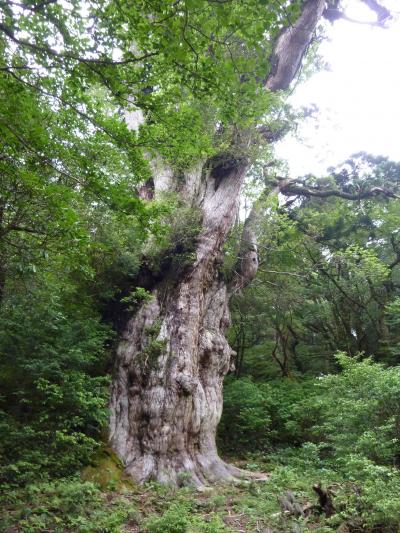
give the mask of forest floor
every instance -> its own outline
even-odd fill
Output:
[[[312,466],[294,462],[292,466],[256,459],[252,461],[234,461],[237,465],[250,471],[269,472],[268,479],[227,483],[196,489],[189,487],[173,488],[152,483],[141,487],[111,481],[104,488],[78,478],[34,485],[19,491],[10,492],[2,503],[3,519],[0,523],[0,531],[7,533],[59,532],[104,533],[228,533],[243,532],[271,533],[312,531],[318,533],[337,531],[344,533],[355,530],[349,527],[339,513],[329,518],[320,507],[318,497],[312,486],[320,481],[327,488],[335,485],[329,472],[315,470]]]

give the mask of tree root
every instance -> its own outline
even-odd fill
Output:
[[[156,458],[152,455],[144,456],[130,463],[125,469],[125,474],[138,484],[142,484],[148,481],[155,481],[177,487],[185,486],[202,487],[221,482],[264,481],[268,479],[268,475],[246,471],[225,462],[217,456],[209,458],[199,454],[193,457],[180,454],[174,458],[172,457]]]

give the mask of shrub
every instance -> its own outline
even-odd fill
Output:
[[[188,514],[188,508],[186,505],[174,504],[161,516],[152,516],[147,519],[145,523],[146,531],[149,533],[186,533],[190,525],[190,520]]]
[[[248,378],[243,378],[238,380],[231,380],[227,381],[224,391],[224,403],[223,416],[219,428],[219,441],[224,450],[237,452],[244,451],[253,451],[265,449],[269,446],[268,428],[270,427],[271,419],[268,412],[267,397],[260,388]],[[251,443],[251,447],[249,450],[249,443]]]
[[[66,531],[78,531],[82,533],[119,533],[123,531],[123,527],[127,520],[136,518],[135,510],[128,500],[121,498],[109,501],[103,493],[92,483],[82,481],[78,479],[65,479],[59,481],[36,483],[25,488],[11,491],[0,500],[0,504],[9,509],[13,508],[13,512],[8,514],[3,523],[5,528],[16,526],[23,533],[39,533],[45,531],[60,533]]]
[[[226,451],[258,452],[269,449],[273,446],[290,444],[297,445],[310,439],[311,433],[311,428],[317,419],[317,409],[308,408],[313,404],[316,393],[315,382],[311,380],[299,381],[284,379],[277,380],[266,383],[253,382],[248,377],[234,380],[228,379],[224,391],[224,408],[219,430],[219,439],[221,447]],[[295,407],[304,402],[311,404],[304,410],[300,410]]]
[[[316,392],[315,380],[308,380],[298,381],[290,379],[279,379],[270,382],[258,384],[265,398],[271,422],[269,438],[275,446],[289,445],[296,446],[310,440],[311,435],[310,431],[318,416],[318,399],[316,396]],[[305,406],[302,410],[297,409],[297,406]]]
[[[320,417],[313,430],[315,435],[329,446],[336,461],[354,454],[366,458],[379,465],[396,465],[400,451],[400,367],[385,368],[383,365],[375,363],[369,358],[361,360],[339,353],[336,357],[343,371],[338,374],[327,376],[320,380],[318,386],[318,398]]]
[[[224,524],[218,515],[214,515],[208,516],[206,521],[203,517],[194,515],[190,513],[190,502],[181,502],[179,503],[173,503],[167,511],[161,516],[150,516],[145,522],[145,529],[147,533],[223,533],[227,531]]]
[[[109,335],[109,330],[101,324],[89,306],[67,303],[53,293],[51,299],[47,292],[38,291],[27,298],[13,301],[4,306],[0,315],[0,386],[3,395],[0,399],[0,479],[5,487],[37,480],[48,475],[60,477],[72,474],[87,463],[93,451],[98,448],[100,432],[107,419],[107,392],[108,378],[95,374],[103,368],[104,344]]]

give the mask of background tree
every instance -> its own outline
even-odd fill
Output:
[[[308,177],[288,184],[280,180],[282,193],[288,196],[278,205],[271,196],[265,200],[258,220],[259,230],[260,267],[254,283],[240,295],[235,296],[233,307],[233,345],[237,344],[242,331],[246,339],[245,350],[241,350],[237,370],[260,378],[273,375],[277,371],[283,375],[325,372],[334,370],[336,365],[333,355],[338,349],[354,355],[361,352],[392,364],[397,364],[388,347],[393,343],[396,329],[388,310],[394,308],[398,290],[398,201],[389,199],[398,191],[398,164],[381,157],[373,157],[366,154],[357,154],[322,178]]]

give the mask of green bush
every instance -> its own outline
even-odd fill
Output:
[[[369,358],[362,360],[352,358],[340,353],[336,357],[342,369],[339,374],[326,376],[317,382],[319,417],[313,429],[313,433],[320,441],[325,443],[335,461],[343,462],[344,458],[353,455],[368,459],[376,464],[390,466],[397,463],[400,452],[400,367],[388,367],[375,363]],[[297,409],[304,409],[305,405],[300,405]]]
[[[177,503],[173,503],[167,511],[161,516],[150,516],[145,522],[145,529],[147,533],[223,533],[227,531],[224,524],[218,515],[214,515],[208,516],[206,521],[203,517],[197,516],[191,513],[191,506],[190,502],[185,501]]]
[[[188,513],[188,509],[187,505],[178,504],[174,504],[161,516],[152,516],[147,519],[145,523],[145,528],[148,533],[186,533],[190,525],[190,519]]]
[[[268,462],[262,466],[270,473],[268,483],[258,489],[257,500],[251,504],[257,507],[257,513],[268,511],[268,517],[274,517],[269,524],[272,528],[275,524],[278,531],[292,531],[286,520],[295,521],[295,516],[276,512],[276,501],[289,490],[295,495],[296,501],[302,505],[312,502],[317,505],[311,510],[312,514],[307,520],[313,531],[339,531],[375,533],[392,533],[400,529],[399,499],[400,471],[396,468],[377,465],[367,459],[353,454],[349,451],[347,457],[343,456],[340,464],[333,461],[328,461],[321,456],[322,446],[306,442],[299,448],[290,447],[282,449],[263,458]],[[336,513],[329,517],[318,511],[317,497],[312,487],[320,482],[324,489],[330,489]]]
[[[82,481],[78,479],[66,479],[57,481],[31,484],[27,488],[10,491],[0,499],[0,505],[8,509],[12,508],[13,512],[8,513],[2,524],[5,529],[17,526],[22,533],[39,533],[45,531],[60,533],[66,531],[76,531],[82,533],[119,533],[123,531],[123,525],[129,520],[135,520],[136,512],[128,500],[120,498],[111,501],[92,483]]]
[[[388,468],[386,472],[380,472],[380,475],[369,479],[363,484],[360,498],[363,511],[362,512],[363,523],[368,527],[373,528],[379,525],[388,532],[396,531],[400,531],[400,473]]]
[[[220,439],[223,444],[234,449],[238,445],[248,451],[261,451],[270,445],[276,446],[297,445],[313,441],[326,456],[337,462],[342,462],[351,454],[366,458],[377,464],[390,466],[397,463],[400,456],[400,367],[386,367],[371,360],[349,357],[340,353],[335,357],[341,369],[339,373],[300,382],[291,380],[277,380],[265,383],[256,383],[247,378],[228,381],[224,394],[224,409],[220,430]]]
[[[224,390],[224,403],[223,416],[219,428],[219,439],[221,447],[227,451],[234,451],[237,453],[241,451],[254,451],[266,449],[270,442],[268,433],[271,422],[271,418],[268,412],[267,396],[258,385],[247,378],[237,380],[227,380]],[[251,442],[251,448],[248,446]]]
[[[297,381],[286,379],[280,379],[265,383],[253,382],[248,378],[234,379],[227,380],[224,390],[224,408],[219,430],[219,439],[221,447],[227,451],[258,452],[282,445],[297,445],[310,439],[310,428],[316,423],[315,410],[308,409],[300,413],[296,412],[296,406],[307,400],[310,404],[316,393],[315,382],[311,380]]]
[[[109,330],[101,324],[88,305],[83,301],[78,305],[53,294],[50,299],[48,292],[35,291],[29,298],[14,299],[3,306],[0,317],[0,387],[2,394],[0,401],[0,479],[4,486],[27,483],[50,475],[59,477],[70,475],[87,463],[91,455],[98,447],[100,433],[107,419],[107,392],[108,378],[97,374],[104,366],[104,344],[109,336]]]
[[[268,411],[271,421],[269,436],[270,441],[276,446],[288,445],[295,446],[299,445],[309,440],[311,436],[310,430],[316,419],[316,398],[316,393],[315,380],[308,379],[300,381],[289,379],[279,379],[265,383],[261,383],[258,385],[264,396],[268,407]],[[304,403],[307,403],[307,408],[303,410],[299,417],[295,407]]]
[[[252,455],[252,463],[245,468],[272,472],[266,488],[272,494],[283,493],[289,489],[305,500],[316,500],[311,486],[321,481],[325,487],[332,487],[336,513],[319,524],[322,531],[336,531],[340,528],[344,530],[389,533],[400,530],[400,472],[399,468],[400,446],[400,367],[388,367],[374,362],[369,358],[351,357],[339,352],[336,357],[339,369],[338,373],[304,381],[278,380],[265,383],[254,382],[247,378],[228,381],[224,396],[224,410],[220,430],[220,440],[225,449]],[[252,501],[252,505],[262,508],[264,503]]]

